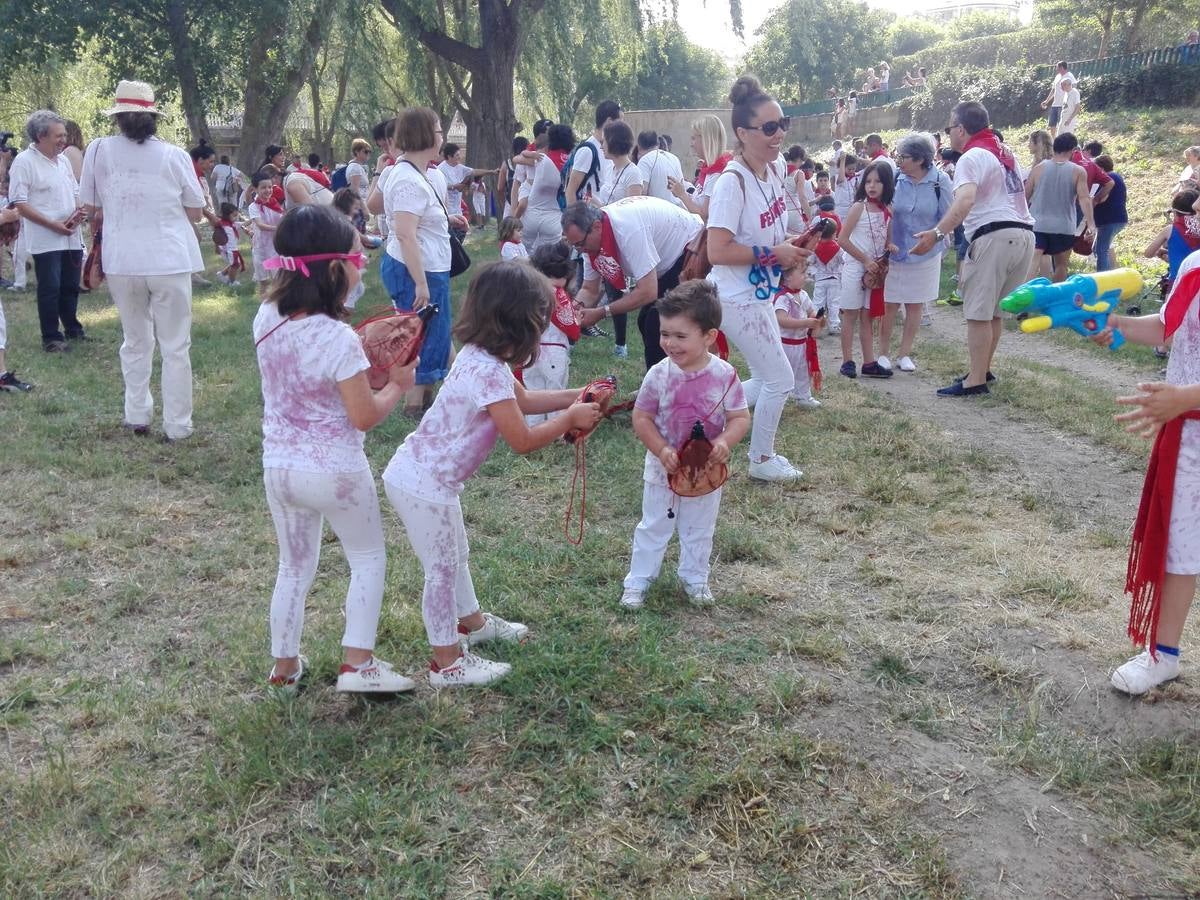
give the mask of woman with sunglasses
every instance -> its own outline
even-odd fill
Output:
[[[414,382],[413,365],[392,368],[389,382],[378,392],[371,391],[367,375],[369,364],[358,336],[346,323],[345,298],[360,282],[365,255],[353,252],[358,234],[349,220],[330,207],[303,204],[285,214],[274,236],[277,255],[263,264],[279,272],[255,318],[253,329],[263,395],[263,460],[265,489],[279,544],[278,574],[270,605],[270,638],[274,663],[267,684],[294,692],[304,672],[304,661],[299,652],[306,600],[318,567],[323,523],[326,517],[339,540],[352,573],[345,606],[344,655],[336,686],[341,692],[395,692],[411,690],[414,683],[372,655],[384,588],[386,555],[376,487],[363,447],[364,432],[383,422]]]
[[[791,123],[778,104],[750,75],[737,79],[730,92],[732,126],[737,142],[737,155],[720,176],[708,208],[708,254],[713,266],[709,279],[716,285],[723,305],[722,328],[745,358],[752,376],[744,385],[748,402],[754,409],[749,456],[749,475],[762,481],[794,481],[803,474],[775,450],[775,437],[787,398],[794,386],[793,370],[784,352],[773,304],[784,271],[801,264],[809,253],[790,244],[787,231],[786,170],[779,153]]]

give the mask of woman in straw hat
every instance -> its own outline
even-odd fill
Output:
[[[104,112],[113,117],[121,134],[95,140],[86,149],[80,189],[81,201],[90,208],[97,231],[103,230],[102,264],[123,327],[124,339],[120,352],[125,388],[124,420],[135,434],[147,435],[153,409],[150,381],[156,339],[162,358],[163,429],[168,442],[184,438],[192,433],[192,382],[190,346],[192,273],[204,269],[200,248],[192,223],[200,221],[205,200],[188,153],[155,137],[160,111],[156,108],[153,87],[142,82],[120,81],[114,106]]]

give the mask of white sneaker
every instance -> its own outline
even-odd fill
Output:
[[[793,398],[793,402],[799,407],[809,409],[815,409],[820,407],[821,405],[820,401],[810,396],[808,397],[797,397]]]
[[[878,365],[886,369],[891,369],[892,365],[890,359],[885,355],[880,354],[875,361]]]
[[[640,609],[644,606],[645,598],[644,590],[636,588],[625,587],[620,600],[620,605],[623,609],[632,610],[636,610]]]
[[[296,693],[307,665],[307,659],[303,656],[298,656],[298,670],[290,676],[277,676],[274,665],[268,677],[268,688],[290,693]]]
[[[523,640],[527,635],[529,630],[526,625],[516,622],[509,622],[493,614],[484,612],[484,624],[474,631],[469,631],[460,626],[459,631],[470,646],[497,640],[517,643]]]
[[[348,664],[342,665],[338,676],[336,690],[340,692],[371,693],[397,693],[410,691],[415,688],[415,681],[395,672],[391,664],[373,657],[367,665],[361,668]]]
[[[1111,684],[1115,689],[1133,696],[1139,696],[1164,683],[1176,679],[1179,675],[1180,662],[1179,657],[1163,653],[1157,654],[1157,660],[1151,657],[1149,650],[1145,650],[1115,670],[1111,677]]]
[[[924,327],[931,327],[933,323],[933,319],[930,313],[927,312],[922,315],[921,324]]]
[[[436,689],[470,686],[485,686],[503,678],[511,672],[511,665],[482,658],[464,649],[458,659],[451,665],[434,670],[432,662],[429,677],[430,686]]]
[[[714,597],[707,583],[693,585],[685,585],[685,591],[691,604],[698,607],[711,606],[714,602]]]
[[[833,335],[840,335],[842,330],[841,325],[839,324],[831,324],[828,330],[828,334]]]
[[[915,372],[917,367],[916,366],[909,356],[902,356],[898,362],[898,366],[901,371],[908,372]]]
[[[749,477],[755,480],[771,482],[785,482],[794,481],[802,477],[802,472],[794,467],[784,458],[777,454],[763,461],[750,463],[748,470]]]
[[[215,273],[216,280],[222,284],[229,285],[230,281],[229,277],[222,272]]]

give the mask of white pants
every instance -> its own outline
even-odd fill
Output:
[[[721,488],[703,497],[683,498],[676,496],[667,485],[644,482],[642,517],[634,532],[630,567],[623,587],[644,590],[658,577],[668,543],[677,528],[680,542],[679,577],[687,586],[700,586],[708,583],[713,538],[722,493]],[[667,515],[673,509],[674,519]]]
[[[841,284],[839,278],[833,277],[818,280],[814,282],[813,303],[818,310],[822,307],[826,308],[827,322],[830,327],[840,327],[840,300]]]
[[[792,345],[784,344],[783,349],[792,369],[794,380],[794,387],[791,393],[791,397],[801,399],[811,399],[811,382],[809,372],[805,345]],[[807,340],[816,340],[811,337]]]
[[[149,388],[156,340],[162,357],[163,428],[168,437],[174,439],[187,437],[192,431],[192,372],[190,358],[191,298],[192,286],[190,273],[152,276],[108,275],[107,281],[123,327],[124,339],[120,352],[125,388],[124,420],[130,425],[149,425],[155,404]]]
[[[451,503],[437,503],[411,494],[385,481],[386,494],[403,523],[411,546],[422,565],[425,577],[422,599],[422,614],[430,646],[438,647],[452,646],[459,641],[458,620],[480,610],[469,568],[469,550],[460,502],[457,498]]]
[[[536,364],[521,371],[524,385],[529,391],[560,390],[568,387],[570,354],[567,348],[549,346],[540,346]],[[525,416],[527,424],[531,427],[544,421],[557,413],[550,414],[531,414]]]
[[[2,303],[0,303],[0,351],[6,350],[6,321]],[[3,370],[0,370],[0,374],[3,374]]]
[[[526,210],[522,218],[523,230],[523,242],[527,250],[531,253],[542,244],[555,243],[562,238],[562,211],[557,209],[549,210],[527,206]]]
[[[754,409],[748,457],[752,462],[775,455],[775,438],[788,395],[795,388],[792,367],[783,351],[778,321],[769,302],[760,302],[747,305],[722,304],[722,330],[742,354],[750,369],[751,378],[743,383],[747,403]]]
[[[352,573],[345,605],[345,627],[342,646],[373,650],[385,581],[386,553],[375,483],[369,468],[356,473],[328,474],[303,472],[281,469],[264,470],[266,493],[279,544],[279,567],[270,609],[271,653],[277,659],[298,656],[306,601],[319,564],[323,518],[327,518],[340,543]]]
[[[15,287],[24,289],[27,285],[27,264],[32,260],[29,248],[28,224],[23,222],[16,238],[12,246],[12,254],[14,269],[13,283]]]

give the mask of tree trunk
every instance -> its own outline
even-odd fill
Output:
[[[1112,6],[1108,6],[1103,15],[1099,16],[1101,28],[1101,40],[1097,56],[1102,58],[1108,55],[1111,38],[1113,13],[1114,11]]]
[[[1136,52],[1142,24],[1149,5],[1148,0],[1138,0],[1134,7],[1133,14],[1126,37],[1126,52]]]
[[[256,36],[247,65],[248,76],[244,94],[243,118],[240,144],[237,155],[237,166],[245,172],[254,172],[260,166],[264,147],[280,140],[299,93],[307,81],[320,46],[327,38],[335,13],[340,5],[339,0],[318,0],[299,46],[291,58],[290,67],[281,71],[268,58],[285,43],[286,24],[280,20],[268,22]]]
[[[213,143],[198,83],[194,54],[188,28],[186,4],[180,0],[169,0],[166,6],[167,29],[173,52],[175,67],[180,86],[180,100],[193,140],[198,143],[203,138],[209,145]]]

